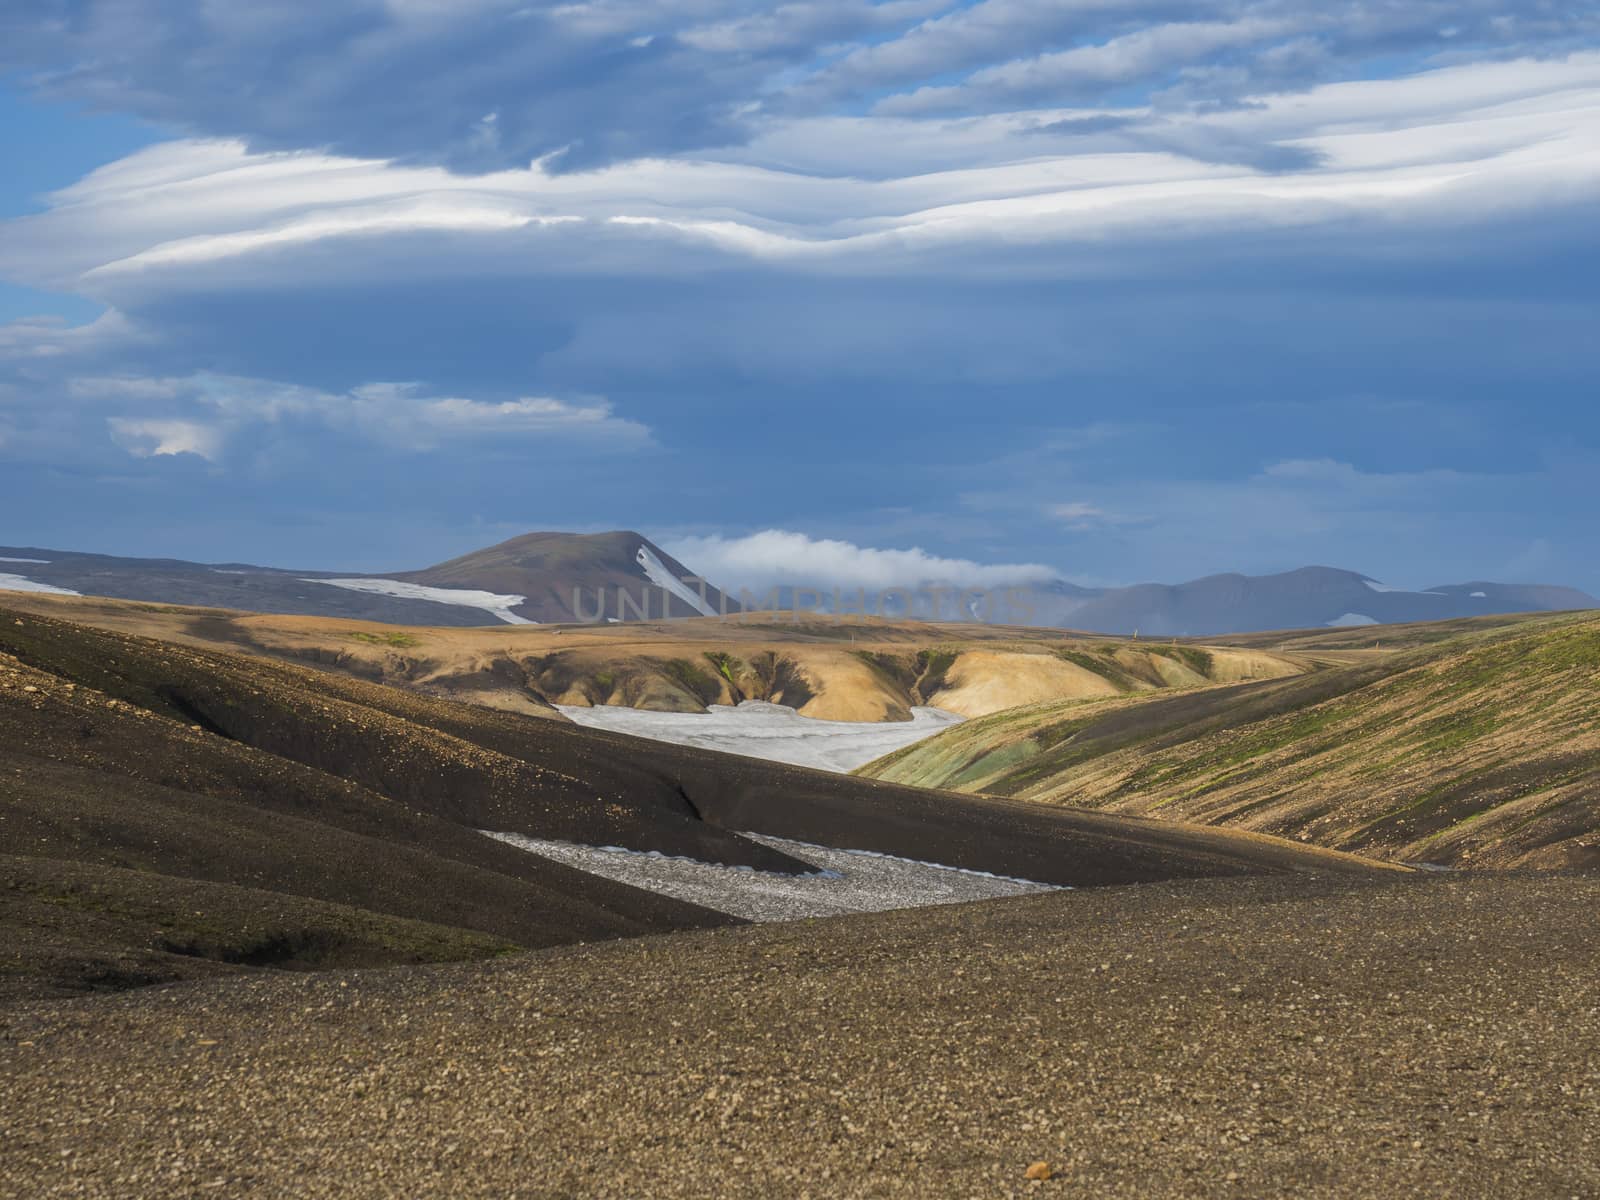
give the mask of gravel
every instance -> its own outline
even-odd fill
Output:
[[[0,1196],[13,1197],[792,1197],[1600,1197],[1600,877],[1455,874],[1368,880],[1284,876],[1113,887],[561,948],[484,964],[253,977],[0,1011]],[[1048,1181],[1024,1177],[1036,1163],[1049,1164]]]

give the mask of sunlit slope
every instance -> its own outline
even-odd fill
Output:
[[[1379,857],[1457,865],[1554,867],[1600,865],[1600,618],[1548,618],[1465,634],[1369,663],[1326,669],[1313,675],[1170,697],[1042,704],[977,719],[862,768],[860,773],[886,780],[1243,828]]]
[[[6,604],[122,632],[263,654],[523,715],[559,716],[552,705],[618,705],[665,712],[704,712],[707,705],[757,700],[786,704],[810,718],[851,721],[908,721],[912,706],[930,705],[971,717],[1041,701],[1098,697],[1298,675],[1317,659],[1257,646],[1212,647],[1077,635],[1060,631],[880,620],[691,619],[622,625],[514,626],[471,628],[399,626],[321,617],[254,614],[93,598],[8,594]]]

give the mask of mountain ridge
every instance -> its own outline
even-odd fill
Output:
[[[378,574],[284,569],[236,562],[207,564],[169,558],[133,558],[31,547],[0,547],[0,589],[57,590],[146,602],[212,606],[268,613],[345,617],[416,626],[597,623],[736,614],[744,610],[725,588],[719,588],[636,530],[585,534],[538,530],[428,566]],[[1480,580],[1440,584],[1422,590],[1391,587],[1358,571],[1315,565],[1269,575],[1223,572],[1176,584],[1146,583],[1110,588],[1088,588],[1060,579],[1027,588],[1022,613],[998,614],[1014,623],[1106,634],[1197,637],[1324,626],[1411,623],[1523,612],[1600,608],[1600,600],[1579,589],[1549,584],[1511,584]],[[991,616],[963,610],[926,615],[965,621]],[[780,598],[802,589],[777,589]]]

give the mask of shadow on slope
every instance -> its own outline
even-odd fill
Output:
[[[705,861],[783,872],[805,870],[803,864],[737,833],[746,830],[841,847],[867,849],[1059,884],[1082,885],[1287,870],[1373,870],[1372,865],[1264,839],[905,788],[657,743],[451,702],[270,660],[178,645],[0,610],[0,853],[157,874],[195,889],[195,904],[174,903],[169,938],[182,938],[209,887],[231,885],[452,928],[527,947],[728,923],[722,915],[583,873],[482,837],[479,829],[685,855]]]

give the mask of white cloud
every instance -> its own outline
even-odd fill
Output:
[[[77,289],[125,307],[148,295],[270,282],[305,287],[384,279],[652,275],[720,264],[837,273],[1101,272],[1126,248],[1242,228],[1261,234],[1322,226],[1353,240],[1374,228],[1490,219],[1580,202],[1600,188],[1600,52],[1556,62],[1512,62],[1457,67],[1403,79],[1341,83],[1294,95],[1262,96],[1248,109],[1176,117],[1134,109],[1085,149],[1079,137],[1050,134],[1073,109],[931,124],[878,120],[824,124],[835,150],[807,161],[807,123],[790,124],[761,144],[770,154],[798,153],[799,168],[722,160],[638,160],[583,174],[551,174],[540,166],[466,178],[437,168],[307,153],[253,154],[236,142],[189,142],[155,147],[107,167],[52,197],[49,211],[0,224],[0,273],[42,286]]]
[[[425,437],[443,438],[473,435],[557,435],[561,437],[602,437],[617,445],[644,445],[650,441],[650,431],[636,421],[627,421],[614,414],[612,404],[603,399],[585,403],[570,403],[550,397],[526,397],[498,402],[452,397],[417,402],[410,411],[395,412],[390,403],[396,397],[410,398],[410,389],[398,390],[391,386],[369,386],[354,390],[358,401],[375,406],[367,418],[379,425],[397,419]]]
[[[924,88],[885,100],[879,107],[888,114],[1026,106],[1053,98],[1082,95],[1154,75],[1182,63],[1203,60],[1221,50],[1255,43],[1293,31],[1297,24],[1280,20],[1252,19],[1234,22],[1172,23],[1130,33],[1096,45],[1080,46],[981,69],[959,85]]]
[[[339,393],[267,380],[210,374],[178,377],[94,376],[68,377],[59,385],[65,395],[102,413],[115,443],[136,458],[192,454],[221,462],[233,443],[247,452],[265,436],[294,439],[302,425],[341,432],[396,449],[419,452],[473,440],[577,443],[592,451],[629,452],[652,444],[648,427],[616,415],[610,402],[595,397],[576,401],[537,396],[498,401],[432,395],[418,383],[372,383]]]
[[[113,440],[131,454],[141,458],[193,454],[210,461],[217,461],[224,441],[221,431],[192,421],[155,419],[109,418],[107,423]]]
[[[1085,532],[1108,527],[1140,523],[1141,518],[1109,511],[1095,504],[1083,501],[1048,504],[1044,511],[1046,516],[1072,530]]]
[[[181,4],[152,0],[59,0],[0,7],[0,69],[48,95],[137,116],[201,136],[241,138],[258,148],[327,147],[351,157],[404,158],[474,170],[517,168],[545,156],[576,167],[734,145],[790,113],[840,115],[881,96],[902,104],[1060,103],[1065,90],[1078,89],[1089,103],[1115,102],[1120,88],[1156,96],[1169,108],[1214,108],[1284,85],[1300,89],[1319,79],[1361,78],[1382,62],[1559,53],[1593,43],[1598,23],[1592,5],[1483,0],[1317,3],[1304,0],[792,0],[763,6],[743,0],[593,0],[571,3],[506,0],[327,0],[319,5]]]
[[[866,547],[844,540],[815,538],[787,530],[771,529],[740,537],[700,536],[664,540],[667,551],[725,589],[760,591],[776,586],[880,590],[897,587],[914,589],[926,585],[980,588],[1018,586],[1047,581],[1059,573],[1042,564],[982,564],[964,559],[941,557],[918,548],[892,549]]]
[[[1364,470],[1350,463],[1327,458],[1285,460],[1266,465],[1252,483],[1276,488],[1320,492],[1329,497],[1339,497],[1346,502],[1383,500],[1394,496],[1473,484],[1474,477],[1454,470],[1438,468],[1408,472],[1374,472]]]

